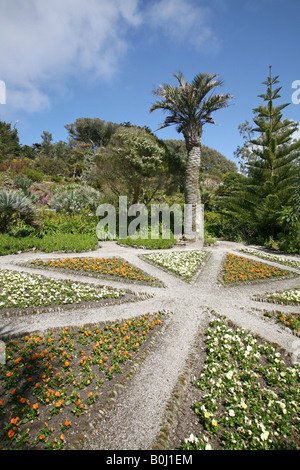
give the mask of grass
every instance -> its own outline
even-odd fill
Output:
[[[251,259],[229,253],[226,257],[222,271],[221,278],[221,284],[231,284],[239,282],[244,282],[251,281],[274,278],[282,278],[292,275],[291,271],[282,269],[257,261],[251,260]]]
[[[121,380],[126,371],[126,366],[136,359],[142,346],[163,323],[163,314],[155,313],[113,323],[73,328],[67,327],[43,334],[31,334],[12,339],[6,343],[6,364],[0,364],[0,445],[2,449],[64,449],[67,443],[91,421],[91,414],[104,407],[107,402],[114,380]]]
[[[43,260],[36,259],[30,262],[31,267],[58,269],[66,270],[70,272],[87,273],[91,273],[98,276],[106,276],[118,278],[125,280],[147,283],[156,283],[157,279],[149,276],[139,269],[131,265],[127,262],[117,257],[107,258],[103,257],[101,258],[85,257],[71,258],[67,258]]]
[[[198,421],[197,430],[187,435],[180,447],[185,450],[217,449],[234,450],[261,450],[300,449],[299,417],[300,403],[298,388],[299,384],[300,368],[299,364],[292,366],[288,365],[276,348],[268,343],[261,343],[241,328],[229,328],[225,321],[213,320],[206,333],[206,348],[207,354],[205,363],[201,373],[193,382],[196,399],[193,406],[194,416]]]
[[[84,234],[59,233],[51,235],[45,235],[41,238],[35,236],[21,237],[15,237],[5,234],[0,234],[0,256],[21,252],[25,252],[34,249],[49,253],[55,251],[69,251],[82,252],[96,249],[98,245],[98,241],[96,236],[89,234]]]

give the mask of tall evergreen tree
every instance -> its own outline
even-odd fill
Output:
[[[250,236],[260,236],[266,239],[270,236],[276,238],[281,229],[280,215],[284,207],[292,206],[293,198],[297,182],[297,168],[296,163],[300,155],[300,140],[295,141],[292,136],[298,126],[294,121],[283,119],[282,111],[290,103],[274,105],[274,101],[280,98],[281,87],[275,87],[279,83],[278,76],[272,77],[271,65],[268,78],[262,83],[267,86],[266,93],[258,96],[264,100],[263,104],[253,110],[254,115],[253,119],[255,126],[252,130],[257,137],[250,140],[252,154],[249,158],[247,164],[248,177],[238,188],[234,196],[227,198],[225,205],[229,214],[244,227]]]

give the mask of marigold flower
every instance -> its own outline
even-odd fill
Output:
[[[9,438],[12,438],[14,435],[14,431],[13,430],[9,430],[8,435]]]

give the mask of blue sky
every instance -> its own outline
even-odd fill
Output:
[[[64,127],[80,117],[94,117],[119,123],[127,121],[140,126],[146,125],[155,132],[165,117],[161,111],[148,112],[155,99],[152,91],[162,83],[176,83],[173,73],[181,70],[189,82],[198,73],[217,73],[225,83],[220,91],[234,95],[231,106],[214,114],[216,125],[205,124],[202,143],[218,150],[228,158],[234,160],[234,151],[241,141],[237,126],[246,120],[252,122],[252,109],[263,102],[258,96],[266,90],[261,83],[266,79],[271,64],[274,75],[279,75],[282,97],[277,103],[290,102],[283,115],[300,123],[300,104],[292,104],[292,94],[298,91],[292,88],[293,81],[300,80],[299,53],[300,31],[299,26],[300,4],[297,0],[73,0],[0,0],[0,80],[4,81],[6,88],[6,104],[0,104],[0,119],[17,126],[22,145],[40,142],[43,131],[52,133],[53,141],[67,140],[68,135]],[[182,138],[173,126],[155,133],[161,138]]]

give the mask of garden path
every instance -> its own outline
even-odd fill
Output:
[[[195,340],[199,331],[205,331],[214,311],[253,333],[279,345],[288,352],[293,353],[296,343],[300,340],[279,325],[263,318],[260,312],[264,309],[275,310],[274,305],[262,303],[253,300],[253,295],[262,293],[299,287],[299,277],[285,280],[261,281],[259,283],[224,287],[217,280],[225,254],[229,252],[242,255],[239,251],[243,244],[221,241],[215,246],[204,248],[211,254],[197,279],[190,283],[145,261],[140,255],[149,253],[149,250],[122,247],[113,242],[104,242],[98,250],[84,254],[63,254],[63,256],[102,256],[119,256],[162,281],[166,287],[154,287],[126,283],[126,287],[136,292],[145,292],[153,296],[145,300],[97,308],[83,309],[79,308],[17,318],[12,321],[8,319],[1,321],[1,332],[7,334],[45,330],[49,328],[123,319],[161,310],[170,312],[163,334],[159,335],[149,353],[136,374],[119,397],[113,409],[105,415],[101,422],[101,429],[90,428],[85,446],[86,449],[109,449],[120,450],[151,449],[152,443],[160,429],[162,414],[179,377],[185,366],[187,358],[192,351]],[[0,268],[41,274],[41,270],[19,266],[17,263],[37,258],[62,258],[62,253],[44,254],[31,252],[0,257]],[[44,270],[43,275],[59,279],[72,279],[95,284],[124,288],[124,282],[100,279]],[[185,246],[175,247],[174,250],[190,250],[199,248],[196,243]],[[280,311],[291,311],[291,307],[280,305]],[[300,274],[300,269],[285,267]],[[300,307],[292,307],[293,312],[300,312]],[[284,267],[278,263],[266,261],[266,263]],[[248,258],[259,259],[247,254]]]

